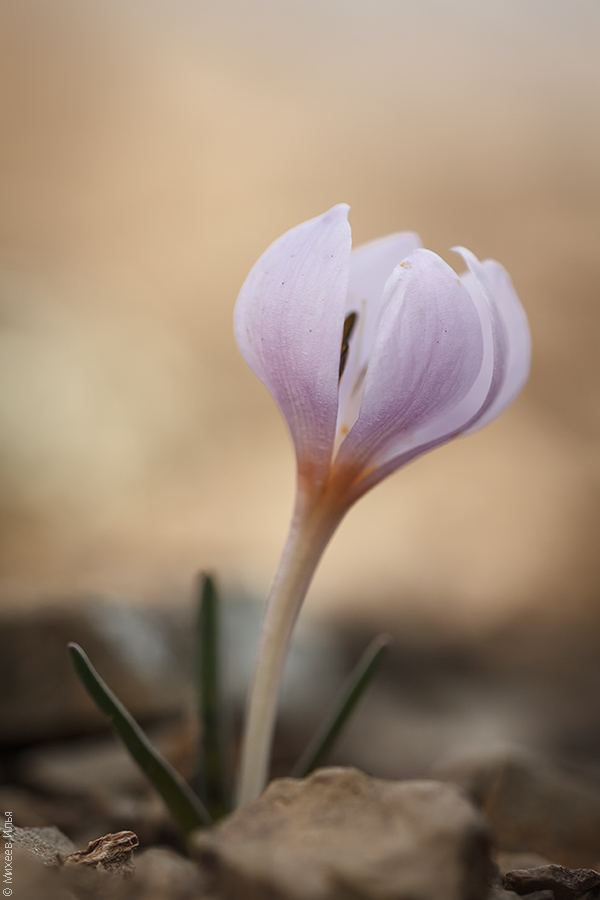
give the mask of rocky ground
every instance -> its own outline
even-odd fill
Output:
[[[534,900],[591,900],[600,896],[600,873],[597,868],[600,821],[600,789],[549,767],[542,760],[514,755],[459,766],[455,772],[466,791],[450,780],[386,781],[372,778],[353,768],[332,767],[321,769],[305,780],[276,778],[260,798],[210,831],[198,832],[190,841],[189,856],[163,846],[148,846],[133,860],[139,842],[136,833],[127,830],[104,835],[80,850],[56,828],[8,828],[15,897],[90,900],[111,897],[135,900],[352,900],[504,900],[521,896]],[[569,865],[552,863],[557,857]]]
[[[110,616],[89,605],[48,608],[35,616],[7,612],[0,631],[2,751],[0,802],[5,818],[13,881],[5,882],[16,900],[202,900],[339,900],[504,900],[521,895],[532,900],[587,900],[600,896],[600,779],[594,766],[596,728],[578,687],[587,675],[588,693],[593,694],[595,669],[580,643],[578,664],[554,648],[550,668],[538,648],[529,670],[515,640],[502,649],[454,647],[430,635],[428,647],[413,634],[398,643],[331,766],[303,781],[278,777],[258,801],[206,832],[198,833],[186,848],[159,802],[95,712],[69,668],[64,647],[68,639],[81,640],[95,663],[174,764],[189,777],[193,770],[193,716],[186,659],[190,655],[188,611],[155,612],[115,605]],[[355,653],[355,634],[302,636],[295,669],[305,693],[287,690],[274,770],[283,775],[313,727],[317,695],[333,695],[342,670]],[[235,731],[241,700],[234,686],[246,674],[228,673]],[[254,628],[243,614],[235,628],[246,634]],[[511,745],[496,743],[504,728]],[[487,723],[490,741],[482,740],[483,723]],[[545,679],[545,702],[539,688]]]

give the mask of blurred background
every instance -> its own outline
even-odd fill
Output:
[[[41,615],[46,604],[115,595],[133,604],[184,603],[197,569],[216,570],[227,591],[264,597],[282,546],[293,501],[294,469],[290,440],[272,400],[240,358],[232,333],[232,307],[247,272],[266,246],[284,231],[342,201],[349,202],[355,243],[402,229],[419,231],[426,245],[456,263],[448,248],[458,243],[506,265],[529,315],[535,351],[531,380],[513,409],[483,432],[439,450],[390,478],[355,507],[335,538],[311,590],[303,618],[367,638],[379,627],[397,634],[403,660],[417,648],[468,646],[483,658],[541,673],[578,671],[576,696],[600,682],[596,653],[600,575],[597,535],[600,522],[600,362],[600,170],[600,7],[597,0],[453,0],[263,0],[208,2],[184,0],[0,0],[0,454],[1,602],[5,609]],[[528,734],[531,704],[514,724],[514,710],[487,730],[500,737]],[[414,670],[426,672],[431,653]]]

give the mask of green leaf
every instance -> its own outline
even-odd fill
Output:
[[[221,690],[220,647],[220,614],[218,593],[212,576],[202,573],[200,577],[197,623],[196,684],[200,731],[198,777],[203,799],[214,820],[221,818],[231,810],[227,776],[225,731]]]
[[[368,646],[346,680],[329,714],[317,731],[294,767],[292,774],[296,777],[304,777],[317,768],[325,763],[348,720],[381,665],[391,639],[390,635],[380,634]]]
[[[138,724],[94,669],[84,651],[76,643],[70,643],[68,647],[71,659],[76,672],[93,701],[108,718],[117,734],[136,763],[163,799],[171,814],[186,837],[196,828],[211,825],[211,818],[199,799],[183,779],[152,745]]]

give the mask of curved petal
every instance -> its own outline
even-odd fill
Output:
[[[464,400],[428,428],[422,429],[417,445],[390,456],[368,474],[352,489],[352,501],[356,500],[374,485],[401,466],[459,435],[472,433],[502,413],[520,392],[528,376],[531,352],[531,341],[527,318],[513,287],[508,274],[500,264],[492,260],[481,262],[466,248],[455,248],[463,257],[471,269],[459,279],[469,292],[480,317],[484,346],[482,365],[476,381]]]
[[[356,312],[358,317],[353,338],[350,342],[347,362],[340,386],[337,430],[339,434],[348,433],[358,414],[363,384],[374,335],[381,310],[385,285],[396,266],[417,248],[422,246],[419,236],[413,233],[407,232],[394,234],[366,243],[353,250],[351,255],[346,314]]]
[[[480,408],[489,389],[489,375],[479,378],[483,368],[484,354],[492,345],[490,322],[482,322],[477,305],[456,274],[440,257],[428,250],[417,250],[396,269],[385,287],[384,304],[374,340],[358,419],[340,448],[336,464],[362,467],[371,484],[401,464],[405,455],[415,455],[430,442],[459,430]]]
[[[456,248],[456,252],[460,253],[471,271],[462,277],[462,281],[474,297],[479,292],[494,309],[501,323],[504,334],[503,362],[501,376],[496,387],[485,406],[464,433],[469,434],[475,432],[501,414],[516,398],[525,384],[529,374],[531,359],[531,338],[526,315],[512,284],[509,274],[500,263],[490,259],[479,262],[475,256],[464,248]]]
[[[300,467],[309,467],[316,483],[325,478],[333,450],[337,412],[340,351],[350,262],[351,238],[347,205],[339,205],[323,215],[295,227],[272,244],[254,266],[242,288],[236,305],[234,321],[236,338],[245,361],[266,386],[276,401],[289,426]]]

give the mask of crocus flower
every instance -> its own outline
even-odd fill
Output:
[[[347,205],[338,205],[323,215],[295,227],[272,244],[255,265],[242,288],[235,311],[235,334],[243,357],[273,396],[289,426],[297,458],[297,498],[288,541],[269,597],[254,685],[251,693],[242,762],[240,801],[250,800],[262,789],[266,777],[280,676],[291,631],[322,552],[348,508],[369,489],[403,464],[455,437],[475,431],[500,414],[515,398],[527,380],[530,358],[530,337],[526,317],[506,271],[495,260],[480,261],[466,249],[456,248],[469,270],[459,277],[437,254],[422,248],[419,238],[411,233],[394,234],[352,250]]]

